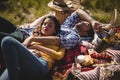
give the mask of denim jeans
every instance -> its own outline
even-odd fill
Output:
[[[8,20],[3,17],[0,16],[0,24],[1,28],[0,26],[0,32],[4,32],[9,34],[15,31],[17,27]],[[2,66],[2,68],[0,68],[0,76],[3,71],[4,69],[5,68],[3,59],[1,51],[1,47],[0,50],[0,63]],[[0,44],[1,42],[1,41],[5,35],[1,34],[0,35]]]
[[[3,38],[3,39],[1,43],[1,48],[3,55],[4,60],[6,64],[7,70],[1,75],[3,75],[5,76],[1,76],[0,79],[1,80],[46,80],[47,77],[49,72],[48,68],[48,64],[46,60],[45,60],[41,57],[39,58],[35,56],[24,46],[18,41],[15,39],[11,37],[7,37]],[[8,75],[9,79],[5,78],[6,77],[7,77]]]

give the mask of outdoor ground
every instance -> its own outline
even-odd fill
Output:
[[[41,16],[46,14],[52,10],[52,9],[47,6],[47,4],[52,0],[0,0],[0,16],[2,16],[6,18],[16,25],[20,25],[26,23],[32,22],[33,21],[37,18]],[[93,17],[99,21],[104,23],[108,23],[110,21],[112,12],[113,12],[114,8],[117,8],[118,10],[118,15],[117,24],[120,25],[120,16],[119,12],[120,10],[119,6],[120,7],[119,3],[120,1],[118,0],[113,0],[115,1],[109,0],[91,0],[93,1],[89,0],[81,0],[81,4],[92,13]]]

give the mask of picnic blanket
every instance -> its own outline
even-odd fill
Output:
[[[105,67],[104,66],[100,60],[99,59],[97,60],[96,58],[94,64],[97,64],[97,66],[93,66],[91,65],[83,67],[84,66],[80,67],[82,66],[76,68],[76,67],[73,66],[74,63],[75,65],[75,57],[79,55],[87,55],[88,53],[88,51],[86,47],[82,45],[79,45],[77,46],[73,49],[66,51],[66,55],[65,56],[62,60],[57,62],[54,66],[52,72],[53,79],[54,78],[60,78],[62,80],[74,80],[72,79],[77,80],[118,80],[119,78],[119,76],[118,76],[120,73],[120,52],[119,50],[109,49],[105,50],[105,52],[103,53],[108,54],[112,57],[114,58],[111,58],[111,62],[107,62],[110,64]],[[105,76],[104,74],[106,74],[102,72],[103,70],[104,69],[109,71],[109,75]],[[103,57],[102,59],[104,59],[104,60],[108,58]],[[74,76],[72,77],[69,76]]]

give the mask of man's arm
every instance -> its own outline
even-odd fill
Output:
[[[87,22],[92,23],[92,21],[96,21],[96,20],[92,18],[89,14],[82,9],[77,9],[76,11],[79,16],[82,20],[89,21]]]
[[[77,13],[80,18],[81,19],[89,22],[92,26],[95,32],[99,32],[100,29],[101,31],[102,24],[103,23],[101,23],[90,16],[88,13],[81,9],[79,9],[75,11],[77,12]]]

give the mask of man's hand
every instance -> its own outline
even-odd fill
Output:
[[[86,41],[82,41],[81,44],[85,46],[89,49],[95,49],[95,45],[93,45],[93,44]]]
[[[101,23],[97,21],[92,21],[91,24],[95,32],[100,32],[102,28],[102,23]]]

